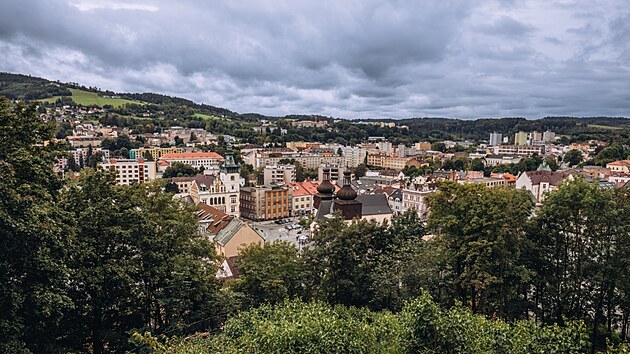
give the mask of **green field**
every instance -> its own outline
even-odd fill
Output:
[[[120,98],[105,98],[101,96],[94,92],[85,91],[77,89],[69,89],[72,93],[72,99],[75,103],[86,106],[94,106],[94,105],[102,107],[105,105],[110,105],[114,107],[118,107],[127,104],[146,104],[143,102],[137,101],[124,99]],[[48,98],[39,101],[52,103],[61,97],[59,96]]]
[[[590,124],[586,125],[590,128],[600,129],[611,130],[621,130],[625,128],[621,127],[617,127],[602,125]]]
[[[217,119],[222,120],[226,120],[226,118],[222,118],[214,115],[211,115],[199,113],[194,113],[193,116],[198,118],[202,118],[205,120],[215,120]],[[228,118],[227,120],[229,120]]]

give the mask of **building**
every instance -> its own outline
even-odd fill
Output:
[[[265,166],[263,173],[264,175],[264,185],[277,184],[286,184],[295,183],[296,179],[296,169],[294,165],[288,164],[290,165],[277,165]]]
[[[504,187],[508,185],[508,181],[506,179],[498,177],[483,177],[479,178],[472,178],[458,181],[458,183],[463,184],[469,183],[478,184],[484,185],[484,186],[489,188],[500,187]]]
[[[240,205],[239,201],[240,195],[240,182],[239,167],[234,160],[231,144],[227,144],[225,162],[221,167],[218,175],[199,175],[195,176],[190,187],[190,194],[195,204],[203,203],[216,208],[223,212],[237,217],[240,216]]]
[[[544,163],[537,171],[532,171],[524,172],[516,179],[516,188],[528,190],[532,195],[536,203],[540,204],[544,201],[545,195],[548,192],[557,189],[560,183],[566,179],[573,180],[573,171],[553,172],[543,167]]]
[[[406,166],[410,166],[421,167],[422,163],[414,158],[404,157],[395,157],[384,154],[369,154],[367,158],[367,164],[371,166],[375,166],[380,167],[387,169],[392,169],[400,171]]]
[[[403,203],[402,199],[403,199],[402,189],[395,189],[392,193],[387,196],[390,207],[395,215],[398,215],[402,213],[403,209]]]
[[[319,121],[303,120],[301,121],[295,121],[291,122],[291,126],[298,128],[309,128],[313,127],[318,128],[325,128],[328,124],[328,122],[324,120]]]
[[[156,163],[153,161],[146,161],[141,158],[136,160],[130,159],[111,159],[106,162],[99,165],[101,168],[115,172],[117,185],[129,185],[133,183],[143,183],[157,179],[156,178]]]
[[[159,160],[163,156],[167,154],[173,154],[182,153],[185,151],[181,148],[170,147],[168,148],[145,148],[133,149],[129,150],[129,155],[130,159],[145,158],[149,156],[154,160]]]
[[[101,145],[101,139],[93,136],[85,135],[87,136],[67,136],[66,138],[72,148],[82,148],[80,147],[86,148],[90,146],[96,147]]]
[[[503,144],[502,143],[502,135],[503,134],[494,132],[490,134],[489,145],[490,146],[494,146]]]
[[[427,197],[428,197],[436,192],[435,190],[420,190],[414,189],[406,188],[402,190],[402,208],[401,213],[411,209],[415,210],[420,220],[425,220],[428,218],[429,210],[427,203]]]
[[[543,133],[542,140],[545,142],[551,142],[555,141],[555,133],[551,131],[546,131]]]
[[[291,190],[292,203],[291,204],[291,216],[297,216],[310,215],[313,211],[313,195],[315,194],[312,189],[306,187],[305,184],[309,183],[313,183],[308,181],[306,182],[298,182],[287,185]],[[317,184],[312,184],[315,186]]]
[[[194,176],[187,176],[185,177],[173,177],[168,179],[169,183],[172,183],[176,185],[178,189],[179,193],[188,194],[192,193],[190,191],[195,178]]]
[[[343,181],[343,173],[348,169],[342,165],[320,165],[318,169],[318,180],[322,181],[325,179],[324,170],[328,169],[328,177],[327,179],[333,182],[338,181]]]
[[[365,195],[357,195],[357,193],[351,186],[351,174],[348,170],[344,174],[344,179],[343,186],[334,195],[332,199],[321,199],[317,210],[316,219],[328,218],[336,213],[340,213],[344,220],[350,222],[353,220],[371,220],[382,224],[385,220],[389,221],[393,215],[393,212],[389,205],[387,197],[384,193]],[[321,192],[330,192],[329,188],[328,190]]]
[[[500,145],[492,147],[493,155],[510,155],[527,156],[531,156],[535,154],[543,155],[544,151],[544,146],[539,146],[517,145]]]
[[[522,146],[524,145],[528,145],[528,133],[522,131],[515,134],[515,140],[514,145]]]
[[[164,161],[170,165],[174,162],[179,162],[190,165],[197,168],[201,168],[208,169],[217,168],[224,162],[224,158],[216,152],[183,152],[181,153],[169,153],[162,155],[159,159],[160,162]]]
[[[491,167],[498,166],[496,165],[503,164],[515,164],[519,163],[522,158],[521,156],[503,155],[487,155],[485,158],[485,165]]]
[[[198,229],[201,234],[207,236],[210,240],[214,242],[217,254],[226,258],[237,256],[241,248],[254,244],[263,245],[264,241],[263,237],[246,223],[234,216],[223,213],[218,209],[201,203],[197,205],[198,209],[196,214],[198,218]]]
[[[242,187],[240,191],[240,200],[241,216],[248,219],[259,221],[280,219],[289,217],[292,209],[291,204],[292,200],[290,187],[284,186],[280,186],[272,185],[268,186]]]
[[[619,160],[607,164],[606,167],[612,172],[630,173],[630,160]]]

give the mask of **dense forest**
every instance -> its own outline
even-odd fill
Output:
[[[444,183],[429,201],[432,212],[426,226],[412,210],[383,225],[365,221],[346,224],[339,216],[320,222],[309,246],[301,252],[291,244],[277,243],[245,248],[237,263],[241,278],[222,282],[214,278],[220,261],[210,241],[197,233],[194,209],[175,202],[160,183],[117,187],[111,174],[86,167],[78,180],[61,180],[52,172],[53,159],[65,153],[58,144],[40,144],[51,138],[55,127],[38,119],[34,107],[0,99],[0,250],[0,353],[163,351],[168,352],[331,352],[338,350],[357,352],[571,353],[602,350],[627,352],[630,306],[630,192],[626,189],[603,189],[579,179],[564,184],[558,191],[549,194],[543,207],[536,210],[526,191]]]

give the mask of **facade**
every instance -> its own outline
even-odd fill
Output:
[[[472,178],[465,180],[458,181],[458,183],[464,184],[465,183],[481,184],[489,188],[500,187],[504,187],[508,185],[508,181],[503,178],[484,177],[480,178]]]
[[[197,168],[203,167],[206,169],[218,168],[224,161],[224,158],[216,152],[184,152],[182,153],[169,153],[162,155],[159,159],[160,162],[164,161],[170,164],[174,162],[179,162],[190,165]]]
[[[545,142],[551,142],[555,141],[555,133],[551,131],[546,131],[543,133],[542,140]]]
[[[218,175],[199,175],[195,176],[190,187],[190,194],[195,204],[203,203],[218,209],[222,212],[238,217],[240,216],[240,205],[239,201],[240,195],[240,182],[239,167],[234,161],[232,149],[230,144],[227,144],[225,162],[222,166]]]
[[[286,184],[295,183],[296,179],[296,169],[294,165],[273,165],[269,166],[265,166],[263,174],[264,174],[264,185],[277,184]]]
[[[387,169],[401,170],[410,163],[415,165],[414,161],[418,162],[415,159],[407,157],[395,157],[384,154],[369,154],[367,158],[367,164],[371,166],[375,166],[380,167]]]
[[[489,146],[493,146],[500,145],[502,142],[502,135],[503,134],[494,132],[490,134],[489,145]]]
[[[630,173],[630,160],[618,160],[620,161],[615,161],[607,164],[606,167],[612,172]]]
[[[515,134],[515,140],[514,145],[522,146],[524,145],[528,145],[528,133],[522,131]]]
[[[328,178],[331,181],[343,181],[343,173],[348,169],[342,165],[320,165],[318,169],[318,180],[324,180],[324,170],[328,168],[329,173]]]
[[[425,220],[428,218],[429,210],[427,203],[426,204],[427,197],[435,193],[435,190],[424,190],[408,189],[406,188],[402,190],[402,212],[412,209],[416,210],[418,216],[421,220]]]
[[[110,160],[99,165],[101,168],[115,172],[117,185],[129,185],[133,183],[142,183],[154,180],[156,179],[156,163],[153,161],[146,161],[143,159],[131,160],[133,159],[110,159]]]
[[[499,145],[492,148],[494,155],[510,155],[527,156],[531,156],[535,154],[543,155],[544,151],[544,146],[539,146],[517,145]]]
[[[179,193],[190,194],[191,188],[195,178],[194,176],[190,177],[175,177],[168,179],[170,183],[174,184],[178,187]]]
[[[151,156],[152,159],[157,161],[163,156],[167,154],[173,154],[182,153],[185,151],[181,148],[169,147],[171,148],[145,148],[133,149],[129,150],[129,155],[130,159],[145,158],[147,157],[147,154]]]
[[[226,214],[213,207],[200,203],[197,207],[198,227],[199,233],[206,236],[214,243],[217,254],[226,258],[237,256],[241,248],[254,244],[263,245],[264,241],[263,237],[259,234],[246,223],[239,219],[231,215]]]
[[[503,155],[487,155],[485,158],[485,165],[491,167],[496,166],[500,164],[508,164],[515,163],[513,164],[519,163],[522,158],[521,156]]]
[[[101,139],[93,136],[67,136],[66,138],[72,148],[86,148],[90,146],[96,147],[101,145]]]
[[[573,179],[572,173],[567,171],[563,172],[554,172],[547,170],[540,170],[536,171],[523,172],[516,180],[516,189],[524,189],[530,191],[536,203],[541,204],[544,200],[545,194],[552,190],[556,190],[561,182],[566,179]]]
[[[291,204],[292,201],[291,190],[288,186],[257,186],[253,187],[243,187],[240,191],[240,200],[241,216],[248,219],[259,221],[279,219],[289,217],[292,209]]]

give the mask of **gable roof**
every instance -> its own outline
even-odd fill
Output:
[[[572,175],[572,171],[552,172],[554,171],[539,170],[541,171],[529,171],[525,172],[526,176],[531,180],[532,185],[538,185],[543,182],[548,183],[553,186],[557,186],[560,182],[571,175]]]
[[[388,203],[386,194],[374,194],[372,195],[360,195],[355,199],[360,202],[362,206],[362,217],[369,216],[389,214],[393,213]],[[330,214],[334,213],[335,209],[334,206],[334,200],[322,200],[319,208],[317,211],[316,218],[321,219]]]
[[[197,214],[199,223],[208,223],[207,232],[213,235],[219,234],[222,230],[228,226],[230,222],[234,217],[223,212],[218,209],[208,205],[204,203],[200,203],[196,205],[199,210],[198,210]]]

